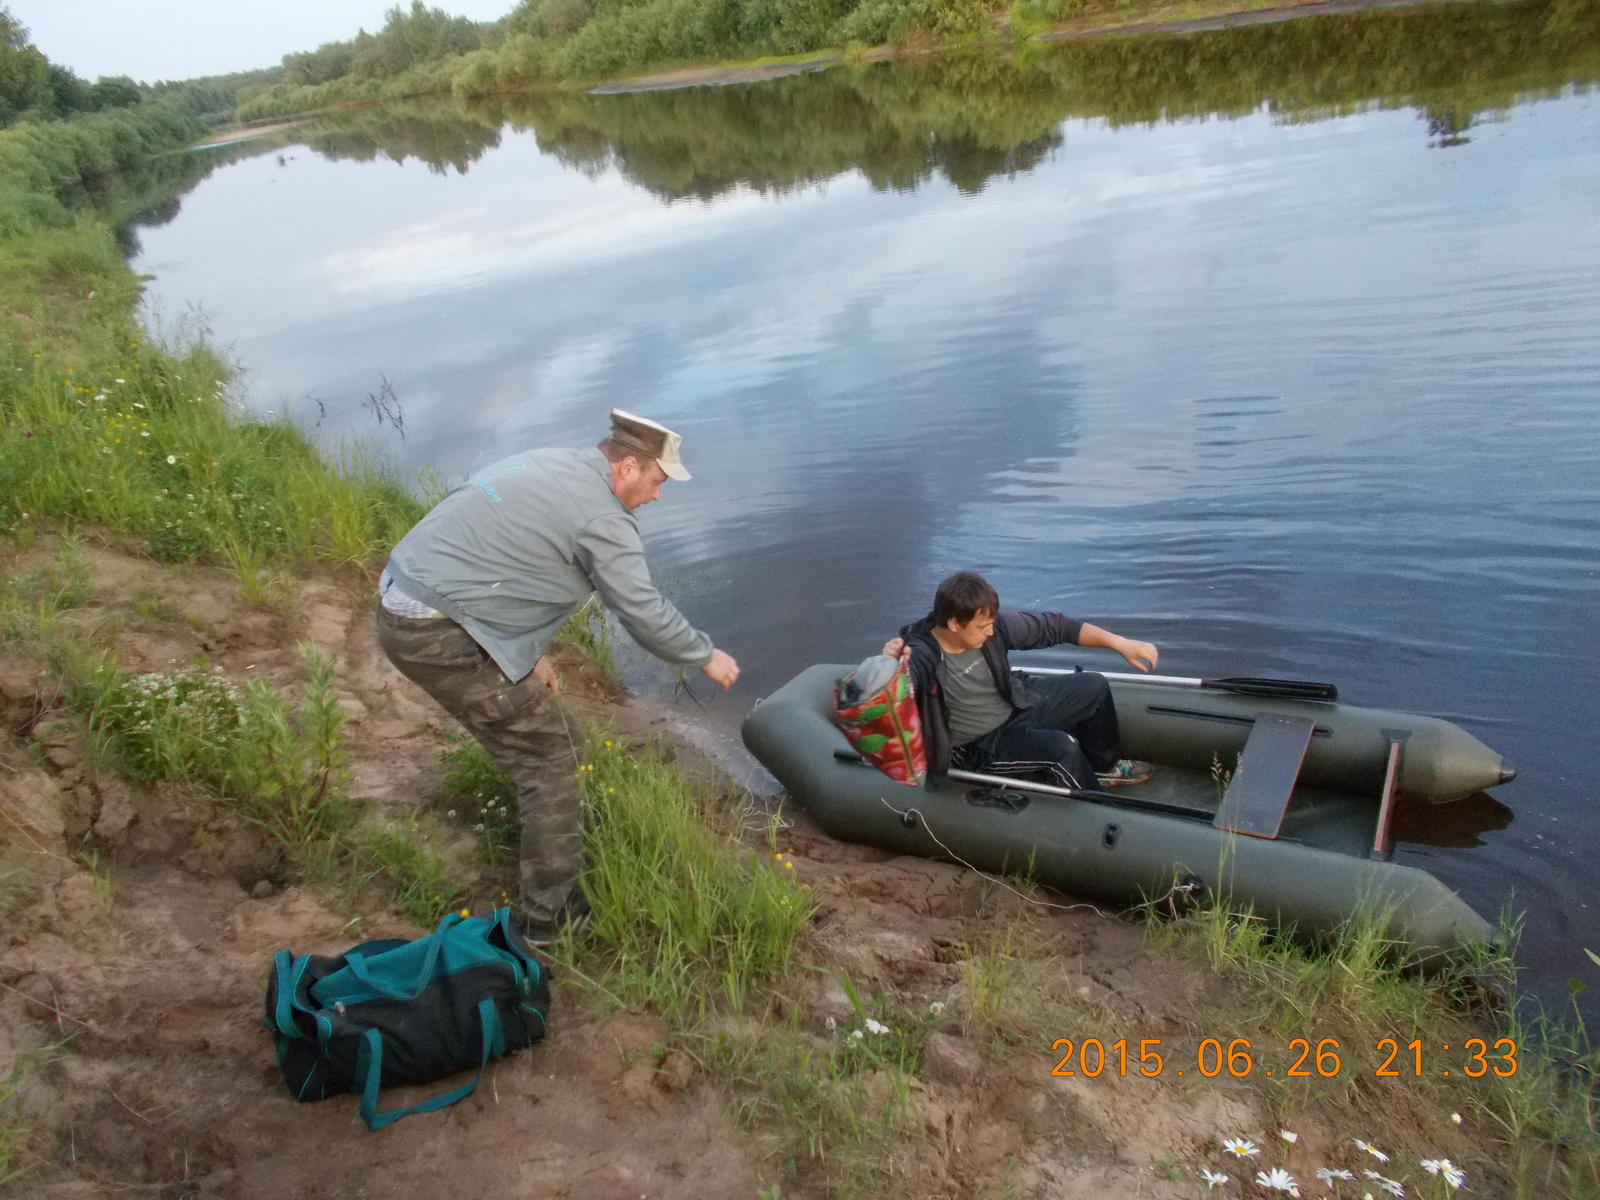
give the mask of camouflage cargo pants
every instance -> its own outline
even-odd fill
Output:
[[[581,863],[581,787],[577,772],[585,751],[582,721],[571,714],[563,701],[530,674],[513,684],[463,627],[448,618],[416,619],[395,615],[377,607],[377,638],[396,669],[421,687],[470,731],[515,783],[520,825],[520,893],[523,918],[553,924],[576,890]]]

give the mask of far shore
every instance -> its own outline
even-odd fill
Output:
[[[1186,34],[1378,9],[1414,7],[1428,3],[1456,3],[1464,0],[1293,0],[1264,7],[1237,7],[1196,17],[1188,14],[1205,5],[1192,2],[1156,7],[1147,19],[1128,23],[1121,13],[1109,19],[1118,23],[1095,24],[1107,17],[1086,18],[1034,35],[1031,40],[1048,43],[1107,36],[1131,36],[1155,33]],[[882,61],[904,53],[891,46],[879,46],[855,56],[837,48],[786,59],[687,67],[647,75],[607,81],[589,89],[591,94],[616,94],[767,81],[826,69],[849,60],[861,62]]]

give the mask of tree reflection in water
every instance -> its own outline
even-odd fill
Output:
[[[994,178],[1027,171],[1062,144],[1061,124],[1069,118],[1099,119],[1115,125],[1248,114],[1263,109],[1288,122],[1316,120],[1372,108],[1416,107],[1435,146],[1459,146],[1474,123],[1519,101],[1600,80],[1600,0],[1527,0],[1517,4],[1455,4],[1322,17],[1181,36],[1112,36],[1020,49],[1015,53],[932,56],[792,77],[767,83],[600,96],[553,91],[503,97],[488,103],[425,102],[338,114],[314,125],[304,140],[331,158],[418,158],[436,171],[462,170],[498,143],[503,125],[534,131],[542,149],[585,173],[613,169],[666,199],[714,197],[739,186],[779,194],[858,170],[877,189],[912,189],[938,177],[971,194]]]

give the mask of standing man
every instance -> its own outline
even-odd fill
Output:
[[[1132,640],[1058,613],[1002,611],[996,590],[977,572],[961,571],[939,584],[930,615],[904,628],[882,650],[889,657],[909,656],[927,758],[930,783],[957,769],[1020,777],[1039,776],[1058,786],[1088,789],[1144,783],[1152,774],[1150,764],[1122,757],[1114,702],[1105,677],[1093,672],[1023,680],[1012,674],[1007,652],[1070,644],[1114,649],[1140,671],[1148,672],[1159,660],[1155,645]]]
[[[634,512],[658,498],[664,481],[690,479],[679,458],[680,436],[652,421],[612,409],[610,433],[594,450],[546,449],[517,454],[486,468],[452,491],[397,544],[379,582],[378,637],[391,662],[464,725],[516,784],[520,825],[520,885],[522,914],[530,943],[546,944],[568,924],[580,929],[591,916],[577,879],[582,863],[580,765],[585,755],[583,726],[556,694],[557,680],[544,652],[560,627],[593,592],[640,645],[668,663],[696,666],[725,691],[738,679],[738,664],[658,593],[650,577]]]

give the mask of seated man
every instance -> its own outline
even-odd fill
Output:
[[[1093,672],[1024,680],[1012,675],[1007,652],[1071,644],[1114,649],[1141,672],[1157,664],[1158,652],[1152,644],[1133,641],[1056,613],[1002,612],[993,587],[977,573],[962,570],[939,584],[931,615],[906,627],[882,649],[890,657],[909,655],[931,782],[956,769],[1022,777],[1035,776],[1055,785],[1088,789],[1142,783],[1153,773],[1149,764],[1121,758],[1115,709],[1106,678]]]

